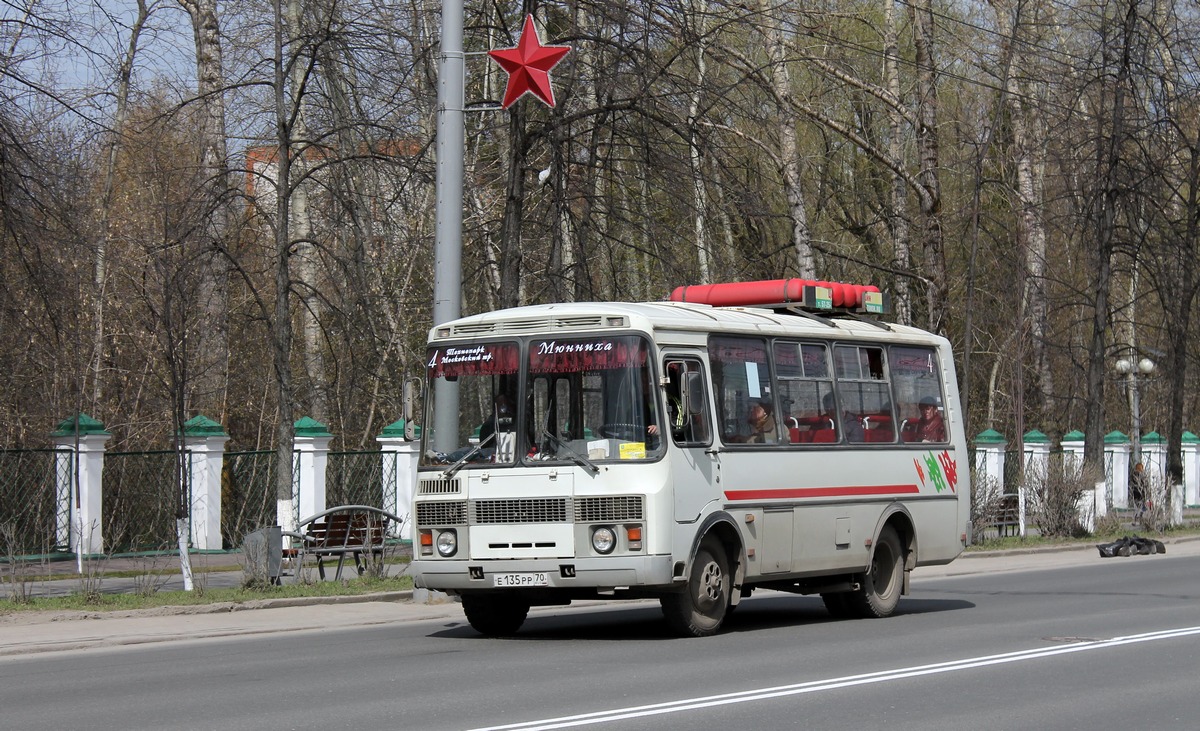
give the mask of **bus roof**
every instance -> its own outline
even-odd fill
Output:
[[[834,338],[844,337],[929,342],[940,337],[914,327],[843,316],[807,316],[784,310],[758,306],[714,307],[706,304],[660,301],[637,303],[613,302],[577,302],[526,306],[472,315],[435,326],[430,333],[430,342],[540,334],[566,336],[577,332],[581,334],[626,329],[655,333],[665,331],[718,332]]]

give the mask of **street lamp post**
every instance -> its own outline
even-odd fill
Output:
[[[1119,358],[1114,365],[1116,372],[1125,378],[1130,408],[1132,424],[1131,445],[1131,456],[1133,464],[1141,463],[1141,425],[1140,402],[1140,379],[1149,377],[1156,368],[1155,362],[1145,357],[1135,361],[1131,358]]]

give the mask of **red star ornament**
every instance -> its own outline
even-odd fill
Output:
[[[550,107],[554,107],[555,103],[549,75],[550,70],[572,49],[568,46],[545,46],[541,44],[531,15],[527,15],[517,47],[489,51],[488,55],[498,63],[509,75],[502,107],[507,109],[527,92],[535,95]]]

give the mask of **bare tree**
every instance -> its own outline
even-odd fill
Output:
[[[1112,35],[1105,19],[1100,35],[1104,60],[1101,70],[1114,73],[1111,85],[1104,85],[1099,111],[1095,150],[1095,169],[1098,188],[1089,197],[1088,218],[1095,231],[1095,243],[1091,253],[1091,269],[1093,278],[1092,319],[1087,358],[1088,401],[1085,434],[1085,468],[1093,475],[1102,474],[1105,377],[1108,330],[1111,316],[1110,297],[1113,252],[1116,245],[1118,214],[1125,195],[1123,182],[1123,149],[1126,143],[1126,100],[1131,72],[1140,0],[1127,0],[1121,24]]]
[[[225,414],[229,351],[228,336],[228,248],[232,225],[234,194],[228,162],[223,54],[216,0],[178,0],[191,19],[194,39],[197,84],[195,102],[199,109],[198,143],[200,151],[196,191],[201,215],[196,244],[200,251],[196,264],[202,274],[202,290],[198,304],[208,325],[202,335],[203,341],[198,351],[204,359],[197,369],[194,392],[188,407],[208,412],[223,422]]]

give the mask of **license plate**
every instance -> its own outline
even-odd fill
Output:
[[[549,586],[549,580],[548,574],[544,572],[534,572],[532,573],[519,573],[497,574],[493,575],[493,585],[496,587],[506,587]]]

